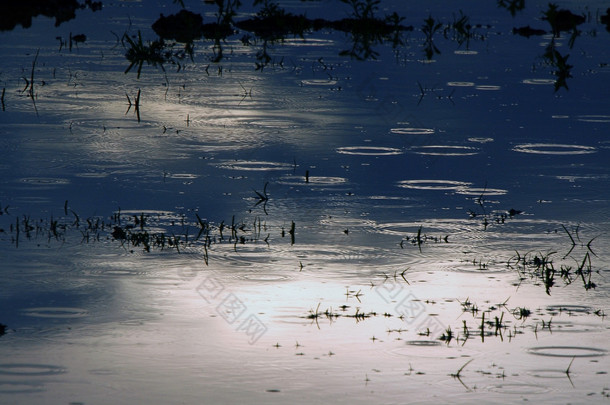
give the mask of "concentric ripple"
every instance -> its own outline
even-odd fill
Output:
[[[599,357],[607,355],[607,351],[603,349],[592,347],[568,346],[542,346],[538,347],[534,347],[527,350],[528,353],[541,356],[556,357]]]
[[[403,188],[426,190],[439,190],[443,191],[450,190],[458,190],[469,186],[473,183],[459,181],[447,180],[425,180],[405,180],[397,182],[397,186]]]
[[[409,135],[430,135],[435,133],[434,129],[428,128],[422,128],[402,127],[397,127],[399,128],[394,128],[390,129],[390,132],[394,134]]]
[[[474,147],[467,146],[451,145],[429,145],[425,146],[417,146],[411,147],[411,152],[422,155],[443,156],[466,156],[475,155],[479,153],[479,149]]]
[[[227,161],[220,164],[219,163],[217,167],[224,169],[234,170],[257,171],[272,171],[291,170],[294,166],[291,164],[279,162],[265,161],[249,161],[241,160],[239,161]]]
[[[610,115],[581,115],[576,118],[580,121],[585,122],[606,123],[610,123]]]
[[[551,79],[537,79],[533,78],[535,79],[525,79],[521,82],[525,84],[540,85],[551,85],[555,84],[555,80]]]
[[[52,186],[65,185],[70,184],[70,180],[63,178],[38,177],[37,177],[28,177],[19,179],[20,182],[29,184],[37,186]]]
[[[493,85],[479,85],[474,87],[476,88],[474,89],[485,91],[496,91],[501,89],[501,86]]]
[[[483,188],[472,188],[468,187],[466,188],[461,188],[457,190],[458,195],[459,194],[475,196],[484,195],[488,196],[495,195],[504,195],[508,193],[508,191],[503,189]]]
[[[475,84],[474,82],[456,81],[450,81],[452,82],[448,82],[447,85],[453,87],[471,87],[475,86]]]
[[[343,185],[348,183],[348,179],[342,177],[322,176],[309,176],[307,179],[304,177],[287,176],[282,178],[277,182],[280,184],[296,186],[297,185],[302,185],[306,183],[312,186],[332,186]]]
[[[63,367],[54,365],[22,363],[6,363],[4,364],[0,364],[0,375],[25,376],[39,376],[63,374],[68,371]]]
[[[388,147],[362,146],[349,146],[337,148],[337,152],[342,154],[357,155],[374,156],[378,156],[399,155],[405,153],[400,149]]]
[[[23,310],[23,314],[27,316],[33,317],[44,318],[78,318],[87,316],[89,314],[87,310],[82,308],[62,307],[36,307],[34,308],[28,308]]]
[[[598,149],[592,146],[580,145],[556,144],[534,143],[529,143],[525,144],[521,144],[514,146],[512,150],[517,152],[535,154],[558,155],[573,155],[595,153]]]
[[[490,392],[491,391],[504,394],[525,395],[538,394],[542,394],[548,392],[549,390],[548,388],[542,385],[533,384],[525,383],[503,383],[501,384],[494,385],[489,388]]]
[[[0,394],[21,394],[34,393],[44,391],[44,387],[43,384],[34,382],[7,381],[6,381],[0,381]]]

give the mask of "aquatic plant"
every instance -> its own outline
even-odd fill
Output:
[[[528,25],[523,27],[517,28],[513,28],[513,34],[522,36],[528,38],[532,36],[541,36],[546,34],[546,31],[541,29],[537,29],[533,28]]]
[[[188,44],[202,37],[203,33],[202,27],[203,25],[203,19],[201,15],[183,9],[179,13],[167,16],[162,15],[152,24],[152,28],[159,37],[165,40],[174,40],[183,43]]]
[[[546,11],[544,11],[542,19],[547,21],[551,27],[554,36],[559,38],[560,32],[565,31],[576,30],[577,26],[585,22],[586,19],[584,15],[577,15],[566,9],[559,9],[556,3],[549,3]]]
[[[255,206],[262,204],[263,210],[267,216],[267,213],[268,215],[266,208],[267,202],[269,201],[269,197],[267,191],[268,182],[266,182],[263,189],[262,193],[258,192],[258,191],[253,189],[253,190],[256,194],[258,198],[257,203],[256,201]]]
[[[380,0],[339,0],[342,2],[351,6],[353,15],[354,18],[364,20],[371,19],[375,18],[374,14],[378,9],[378,5],[380,4]]]
[[[582,259],[573,257],[573,251],[577,246],[574,236],[580,241],[578,234],[578,227],[571,234],[563,224],[562,226],[572,242],[572,246],[562,260],[570,259],[576,263],[576,267],[561,262],[557,270],[552,257],[557,251],[550,251],[545,253],[537,252],[538,253],[529,252],[522,254],[516,251],[516,256],[508,260],[507,267],[517,269],[522,278],[528,278],[536,280],[542,283],[545,288],[545,292],[550,296],[552,287],[555,286],[556,278],[563,281],[565,285],[571,285],[575,276],[581,280],[586,291],[596,288],[596,283],[592,281],[592,276],[594,272],[591,258],[591,254],[595,255],[592,249],[591,245],[595,238],[591,239],[586,243],[581,243],[582,247],[587,249]]]
[[[142,39],[141,33],[139,30],[135,41],[126,33],[124,34],[123,39],[129,46],[125,55],[130,64],[127,68],[124,73],[128,73],[133,67],[137,65],[137,77],[140,77],[142,68],[144,63],[154,66],[160,66],[164,71],[163,64],[171,60],[171,53],[168,53],[166,46],[163,40],[153,41],[145,44]]]
[[[138,91],[134,99],[134,100],[133,104],[128,94],[126,92],[126,96],[128,103],[128,107],[125,113],[125,115],[130,111],[132,106],[134,107],[134,113],[136,114],[137,120],[139,123],[140,121],[140,103],[141,89],[138,89]]]
[[[430,61],[435,54],[440,54],[440,51],[434,43],[433,37],[443,26],[442,22],[436,21],[430,14],[424,21],[424,23],[421,28],[421,31],[425,34],[424,47],[424,51],[427,59]]]
[[[571,71],[573,66],[567,63],[570,54],[564,56],[558,52],[553,40],[546,48],[543,58],[546,63],[556,69],[552,72],[556,78],[554,85],[555,93],[562,87],[568,90],[567,79],[572,78]]]
[[[63,210],[65,215],[34,219],[28,215],[19,215],[15,217],[9,213],[8,206],[0,211],[0,218],[5,224],[0,223],[0,240],[7,240],[17,248],[25,241],[45,239],[48,244],[53,242],[68,243],[73,234],[77,234],[81,244],[98,243],[114,241],[127,252],[133,252],[135,248],[140,248],[145,252],[172,250],[179,253],[190,248],[202,248],[204,262],[208,265],[210,251],[213,246],[225,243],[233,245],[233,249],[237,252],[237,245],[262,242],[268,245],[272,230],[278,232],[277,228],[272,228],[257,215],[251,223],[237,221],[234,215],[229,223],[224,221],[214,224],[195,213],[192,219],[181,213],[178,220],[170,220],[168,216],[161,214],[152,215],[143,213],[136,215],[123,213],[120,208],[109,217],[83,217],[70,208],[66,200]],[[296,224],[292,221],[288,232],[292,244],[295,244]],[[281,232],[284,237],[284,228]],[[194,232],[192,227],[197,227]]]
[[[421,246],[426,243],[449,243],[449,235],[441,236],[437,237],[428,235],[424,233],[422,233],[423,227],[421,224],[416,234],[412,236],[406,236],[401,240],[400,245],[401,248],[405,248],[404,247],[405,242],[408,242],[412,245],[417,246],[421,253]]]
[[[522,11],[525,7],[525,0],[497,0],[497,4],[499,8],[504,8],[509,11],[512,16],[515,16],[517,11]]]
[[[38,115],[38,111],[36,105],[36,96],[34,88],[35,81],[34,80],[35,75],[35,71],[40,49],[37,49],[36,54],[32,63],[32,67],[30,73],[30,80],[25,76],[22,77],[26,84],[26,86],[20,91],[23,93],[27,91],[28,96],[32,101],[36,115]],[[4,89],[2,95],[2,105],[4,110]]]
[[[600,16],[600,23],[605,25],[608,32],[610,32],[610,9],[609,7],[606,11],[606,14]]]
[[[458,46],[466,45],[466,49],[469,49],[470,41],[476,39],[484,40],[485,36],[476,33],[475,28],[470,22],[470,17],[463,14],[462,10],[459,10],[459,16],[453,15],[453,22],[444,28],[444,34],[446,38],[449,32],[453,33],[452,39],[457,42]],[[481,28],[483,26],[479,24],[475,27]]]
[[[459,368],[456,373],[454,373],[450,374],[450,376],[460,381],[461,384],[468,389],[469,389],[463,382],[461,379],[461,372],[475,359],[471,359],[468,361]]]
[[[2,17],[0,20],[0,31],[13,30],[18,24],[25,28],[29,28],[32,24],[32,19],[40,15],[55,18],[55,26],[57,27],[63,23],[75,18],[77,10],[89,8],[91,11],[95,12],[102,9],[102,1],[85,0],[82,4],[75,0],[31,0],[23,2],[9,2],[3,4]]]

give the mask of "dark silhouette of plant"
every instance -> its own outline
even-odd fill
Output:
[[[434,43],[433,38],[436,32],[441,29],[443,25],[441,22],[437,22],[431,15],[428,18],[424,20],[424,23],[421,29],[425,36],[424,51],[428,60],[432,59],[435,54],[439,54],[441,53]]]
[[[376,19],[374,15],[378,8],[380,0],[341,0],[341,2],[351,5],[353,10],[352,14],[355,19],[362,20],[369,20]]]
[[[172,56],[171,51],[168,51],[166,45],[162,39],[150,42],[146,45],[142,39],[141,32],[138,31],[137,39],[133,39],[129,35],[124,34],[123,39],[129,46],[125,55],[130,64],[125,71],[127,74],[134,66],[138,65],[137,76],[139,79],[144,62],[149,65],[156,66],[160,66],[163,71],[163,64],[172,61]]]
[[[585,22],[585,16],[573,14],[571,11],[564,9],[558,9],[557,5],[553,3],[548,3],[548,9],[543,14],[542,19],[547,21],[550,25],[554,36],[559,37],[561,31],[577,30],[577,26]]]
[[[522,11],[525,7],[525,0],[497,0],[498,7],[507,9],[513,17],[514,16],[515,16],[517,11]]]
[[[558,52],[555,46],[554,39],[547,47],[543,56],[545,62],[556,69],[552,72],[556,77],[554,85],[555,93],[562,87],[569,91],[566,80],[572,77],[571,72],[573,66],[567,63],[570,54],[563,55]]]

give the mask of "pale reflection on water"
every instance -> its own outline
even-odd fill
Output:
[[[178,5],[158,7],[129,2],[107,3],[99,14],[84,15],[57,28],[45,17],[36,18],[32,28],[0,33],[4,92],[0,134],[0,234],[3,282],[0,287],[0,323],[7,326],[0,340],[0,402],[5,403],[243,403],[290,403],[517,402],[598,402],[610,394],[606,385],[608,345],[609,184],[607,94],[603,91],[608,35],[593,17],[570,50],[565,32],[556,42],[575,67],[567,86],[554,93],[555,72],[541,56],[553,37],[527,38],[509,34],[520,23],[547,28],[540,16],[548,2],[533,3],[514,19],[494,2],[462,7],[481,39],[458,43],[450,26],[458,14],[447,1],[427,3],[427,10],[406,10],[401,2],[388,1],[378,13],[396,11],[411,25],[404,46],[376,45],[377,60],[358,61],[338,54],[350,45],[348,35],[326,30],[268,45],[273,59],[262,71],[253,64],[262,44],[231,37],[223,45],[225,60],[213,64],[211,42],[196,41],[194,57],[182,66],[144,67],[141,76],[124,72],[128,65],[118,36],[127,30],[153,40],[150,24],[160,15],[178,11]],[[433,36],[441,52],[426,60],[421,25],[430,14],[450,28]],[[286,1],[281,4],[325,18],[350,12],[334,3]],[[77,48],[59,50],[55,37],[83,31],[89,38]],[[34,101],[24,88],[38,47]],[[574,12],[603,11],[603,4],[568,2]],[[199,4],[206,22],[216,18],[209,5]]]

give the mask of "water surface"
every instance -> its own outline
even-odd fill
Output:
[[[0,402],[5,403],[161,403],[459,403],[486,402],[598,403],[608,400],[609,310],[610,149],[607,86],[610,35],[600,18],[606,14],[604,1],[562,2],[558,7],[586,17],[572,43],[570,31],[554,36],[548,21],[541,19],[549,2],[532,1],[514,15],[494,2],[471,0],[458,5],[443,0],[419,5],[383,0],[375,15],[403,15],[402,44],[375,43],[364,61],[341,52],[353,48],[353,33],[327,28],[270,42],[242,29],[221,41],[223,58],[211,39],[194,40],[192,55],[168,64],[128,69],[126,36],[147,43],[159,38],[150,27],[160,15],[176,14],[181,6],[168,2],[104,1],[102,10],[78,9],[75,18],[56,26],[53,18],[36,16],[30,26],[0,32],[2,102],[0,137],[0,235],[3,282],[0,291],[0,323],[6,326],[0,340]],[[281,1],[286,11],[334,21],[351,16],[350,6],[338,1]],[[215,5],[184,2],[187,9],[202,15],[205,23],[216,21]],[[237,10],[235,21],[250,19],[261,7],[247,3]],[[439,25],[430,48],[424,27],[429,16]],[[571,67],[567,73],[547,54],[550,44]],[[528,26],[546,32],[525,38],[512,30]],[[462,17],[468,18],[467,38],[455,27]],[[85,33],[87,40],[69,45],[70,37]],[[262,68],[260,55],[265,49],[269,58]]]

